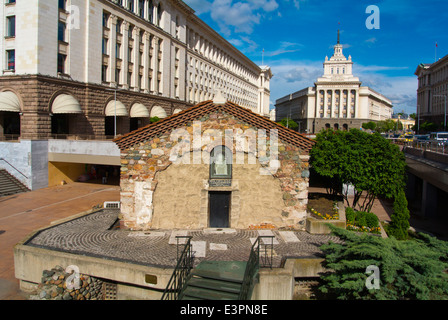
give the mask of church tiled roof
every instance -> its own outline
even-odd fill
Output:
[[[129,148],[138,143],[149,140],[156,136],[184,126],[189,122],[200,119],[201,117],[219,110],[233,116],[238,119],[254,127],[267,130],[268,135],[270,129],[278,129],[278,138],[284,142],[297,146],[307,155],[314,144],[314,141],[303,135],[297,132],[276,123],[264,117],[234,103],[228,101],[223,104],[216,104],[211,100],[200,103],[168,117],[138,129],[113,140],[118,146],[122,150]]]

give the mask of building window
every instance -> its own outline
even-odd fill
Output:
[[[129,2],[128,0],[128,10],[132,12],[134,12],[134,0],[130,0]]]
[[[15,20],[15,16],[10,16],[6,18],[7,20],[7,31],[6,35],[9,37],[15,37],[15,27],[16,25]]]
[[[144,18],[144,9],[145,1],[143,0],[139,0],[139,16],[142,18]]]
[[[120,84],[120,81],[121,69],[116,68],[115,73],[115,80],[117,84]]]
[[[108,53],[107,46],[108,48],[108,40],[105,38],[103,38],[102,45],[102,54],[107,55]]]
[[[117,34],[121,34],[121,29],[123,21],[124,20],[118,19],[117,18],[116,28],[116,32]]]
[[[210,155],[210,179],[232,179],[232,163],[233,155],[231,151],[226,147],[221,145],[214,148]]]
[[[7,61],[7,70],[15,70],[15,50],[8,50],[6,51]]]
[[[58,0],[58,8],[64,10],[66,10],[66,0]]]
[[[104,12],[103,15],[103,27],[108,28],[108,22],[110,14]]]
[[[58,56],[58,73],[62,73],[63,74],[65,73],[65,69],[66,59],[67,56],[59,53]]]
[[[118,42],[116,45],[116,50],[115,55],[116,53],[116,58],[119,59],[121,58],[120,51],[121,53],[121,46]]]
[[[66,24],[63,22],[59,21],[58,24],[58,41],[61,41],[66,42],[65,36],[66,32]]]
[[[102,65],[102,82],[107,82],[107,69],[108,69],[107,65]]]

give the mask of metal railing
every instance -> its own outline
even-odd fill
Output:
[[[426,151],[430,151],[443,154],[448,154],[448,142],[430,141],[420,141],[416,140],[418,141],[407,142],[403,145],[406,147],[410,147]]]
[[[259,268],[262,267],[267,267],[272,268],[273,254],[273,242],[274,236],[259,236],[256,240],[252,246],[250,254],[247,263],[242,285],[241,290],[239,296],[239,300],[246,300],[250,299],[251,292],[255,283]],[[271,240],[267,241],[264,240]]]
[[[9,162],[5,159],[4,158],[0,158],[0,161],[4,161],[5,162],[14,169],[20,174],[27,179],[29,178],[19,170]]]
[[[177,264],[162,296],[161,300],[178,300],[179,296],[190,273],[193,266],[193,260],[191,240],[192,236],[176,236],[177,244]],[[179,256],[179,239],[187,239],[185,244]]]

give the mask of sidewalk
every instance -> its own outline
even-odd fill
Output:
[[[29,234],[35,230],[49,225],[53,221],[65,218],[91,209],[97,205],[101,205],[106,201],[119,201],[120,197],[119,192],[119,186],[88,183],[73,183],[71,184],[41,189],[30,192],[8,196],[0,198],[0,299],[5,300],[15,299],[13,300],[26,299],[25,295],[19,290],[19,281],[15,278],[14,267],[13,247]]]

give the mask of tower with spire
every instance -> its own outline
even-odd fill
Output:
[[[327,55],[325,58],[324,67],[324,73],[323,77],[318,79],[327,80],[352,81],[359,81],[359,79],[353,76],[352,72],[352,68],[353,64],[351,56],[348,57],[348,59],[344,56],[343,51],[343,46],[340,42],[340,31],[338,28],[337,35],[337,43],[334,47],[334,52],[331,58],[329,60]]]

